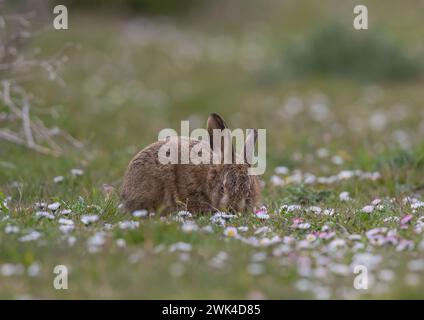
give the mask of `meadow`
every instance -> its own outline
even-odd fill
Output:
[[[306,1],[264,2],[260,5],[247,1],[234,9],[230,4],[224,11],[221,4],[184,18],[130,17],[108,13],[72,12],[69,30],[50,30],[37,35],[27,49],[42,48],[42,54],[48,56],[66,46],[67,59],[60,71],[64,84],[37,78],[27,80],[25,84],[41,101],[34,111],[48,126],[59,126],[84,144],[79,148],[63,144],[64,153],[58,157],[43,155],[5,141],[0,141],[0,298],[13,299],[75,298],[182,299],[361,299],[424,298],[424,101],[422,69],[423,32],[421,11],[394,1],[366,3],[372,16],[369,30],[360,35],[352,31],[352,0],[341,6],[335,0],[319,4]],[[208,213],[196,216],[184,211],[165,216],[149,212],[124,212],[119,206],[119,186],[127,165],[135,153],[154,141],[162,128],[180,129],[180,120],[189,120],[191,128],[205,127],[207,116],[214,111],[221,114],[233,128],[263,128],[267,130],[267,165],[262,192],[264,208],[248,214]],[[69,270],[68,290],[56,290],[53,285],[55,265],[66,265]],[[354,288],[355,265],[367,266],[368,288],[360,291]],[[411,1],[421,9],[423,3]]]

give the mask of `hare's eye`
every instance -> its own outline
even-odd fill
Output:
[[[224,187],[222,184],[220,187],[220,191],[223,195],[224,191]]]

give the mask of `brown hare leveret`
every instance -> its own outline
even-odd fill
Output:
[[[208,119],[207,126],[210,141],[206,142],[190,138],[176,137],[158,141],[141,150],[130,162],[124,177],[121,189],[121,196],[124,207],[130,212],[143,209],[165,213],[175,212],[179,210],[187,210],[193,213],[221,211],[243,212],[252,211],[259,205],[260,197],[259,178],[254,175],[248,175],[249,163],[245,160],[241,165],[233,160],[241,155],[236,155],[231,142],[232,163],[208,164],[163,164],[159,157],[159,150],[166,143],[174,144],[180,151],[182,140],[186,142],[190,150],[198,143],[205,143],[212,154],[217,154],[213,152],[213,130],[222,130],[228,128],[223,120],[218,114],[211,114]],[[257,137],[257,130],[252,131],[245,141],[255,142]],[[224,146],[222,142],[220,155],[224,154]],[[245,147],[243,154],[246,159],[248,152]]]

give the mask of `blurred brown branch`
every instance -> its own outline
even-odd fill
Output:
[[[23,146],[40,153],[48,155],[58,156],[64,153],[63,145],[54,140],[59,136],[74,147],[82,147],[82,143],[75,139],[68,133],[56,127],[48,128],[43,121],[36,117],[30,109],[37,106],[37,99],[19,82],[24,78],[34,78],[38,80],[36,70],[40,69],[47,73],[48,80],[53,81],[64,87],[65,83],[57,72],[66,60],[65,51],[71,44],[66,45],[55,54],[47,59],[41,59],[36,56],[37,52],[24,52],[23,46],[37,31],[30,30],[32,13],[25,14],[0,15],[0,107],[3,106],[0,116],[0,139]]]

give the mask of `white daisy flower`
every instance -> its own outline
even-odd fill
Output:
[[[368,213],[372,213],[374,210],[374,206],[372,205],[368,205],[364,207],[360,210],[363,212]]]
[[[310,223],[301,223],[296,227],[299,229],[309,229],[311,227]]]
[[[48,205],[48,209],[54,211],[55,211],[62,205],[58,202],[54,202],[54,203]]]
[[[420,201],[417,201],[411,204],[411,208],[414,209],[423,208],[424,206],[424,202]]]
[[[42,234],[39,232],[34,230],[30,230],[28,234],[19,238],[20,243],[21,242],[25,242],[34,241],[40,238]]]
[[[95,222],[99,220],[99,216],[94,214],[95,215],[82,215],[80,219],[82,223],[86,224],[87,225],[91,223]]]
[[[351,200],[349,192],[345,191],[343,193],[342,191],[339,195],[339,200],[342,201],[349,201]]]
[[[342,248],[346,246],[346,241],[343,239],[338,238],[331,241],[328,245],[329,252],[330,251],[334,251],[340,248]]]
[[[267,253],[262,251],[261,252],[257,252],[252,254],[251,257],[251,261],[254,262],[261,262],[265,260],[266,260],[267,256]]]
[[[340,165],[344,163],[344,162],[343,158],[337,155],[333,156],[331,160],[333,164],[338,165]]]
[[[98,232],[95,234],[87,240],[87,247],[89,252],[92,253],[98,252],[103,245],[106,241],[105,234],[104,232]]]
[[[59,183],[64,181],[64,177],[62,176],[57,176],[53,178],[53,182],[55,183]]]
[[[381,203],[382,200],[378,198],[374,199],[371,203],[371,205],[376,206]]]
[[[33,277],[37,277],[39,275],[41,268],[41,266],[39,262],[34,262],[28,267],[27,272],[28,276]]]
[[[201,231],[208,233],[212,233],[213,231],[213,229],[211,225],[207,225],[203,227],[202,226]]]
[[[188,243],[182,242],[178,242],[173,244],[172,244],[169,249],[172,252],[178,251],[182,251],[187,252],[192,250],[192,245]]]
[[[271,232],[272,230],[271,228],[267,226],[264,226],[259,228],[253,233],[256,234],[265,234]]]
[[[182,218],[192,218],[192,213],[191,213],[188,211],[180,211],[177,213],[177,217]]]
[[[285,181],[280,177],[276,175],[272,175],[270,179],[271,183],[275,186],[283,186],[285,185]]]
[[[61,218],[58,220],[59,225],[60,224],[65,225],[69,225],[73,226],[74,224],[74,223],[71,219]]]
[[[234,237],[238,235],[237,228],[233,227],[227,227],[224,231],[224,235],[227,237]]]
[[[329,153],[327,149],[325,148],[319,148],[316,152],[317,156],[320,158],[324,158],[329,156]]]
[[[7,225],[4,230],[6,234],[18,233],[20,229],[19,228],[18,226],[8,225]]]
[[[59,230],[63,233],[65,234],[69,233],[74,229],[74,225],[69,225],[63,224],[59,226]]]
[[[69,236],[67,239],[68,245],[72,247],[76,242],[76,237],[72,236]]]
[[[119,248],[123,248],[126,247],[126,241],[124,239],[120,238],[116,240],[116,244]]]
[[[75,168],[71,170],[71,174],[74,176],[82,176],[84,173],[85,172],[81,169]]]
[[[288,174],[289,170],[286,166],[279,166],[275,168],[275,173],[277,174],[284,175]]]
[[[54,219],[55,217],[54,215],[49,212],[45,211],[39,211],[37,212],[36,213],[36,217],[40,218],[44,217],[48,219]]]
[[[132,230],[138,228],[139,226],[139,221],[134,221],[126,220],[128,221],[124,221],[119,224],[120,229],[128,229]]]
[[[316,206],[312,206],[308,208],[308,210],[313,212],[317,214],[319,214],[323,211],[322,210],[320,207]]]
[[[188,233],[194,232],[198,230],[199,228],[196,223],[190,221],[182,224],[181,228],[183,232]]]
[[[25,269],[23,265],[19,264],[15,264],[7,263],[0,266],[0,274],[6,277],[18,275],[22,275],[23,274]]]
[[[325,209],[323,212],[323,214],[329,216],[333,216],[335,212],[336,211],[332,208],[327,208],[329,209]]]
[[[133,217],[144,217],[148,216],[148,211],[146,210],[137,210],[132,213]]]

